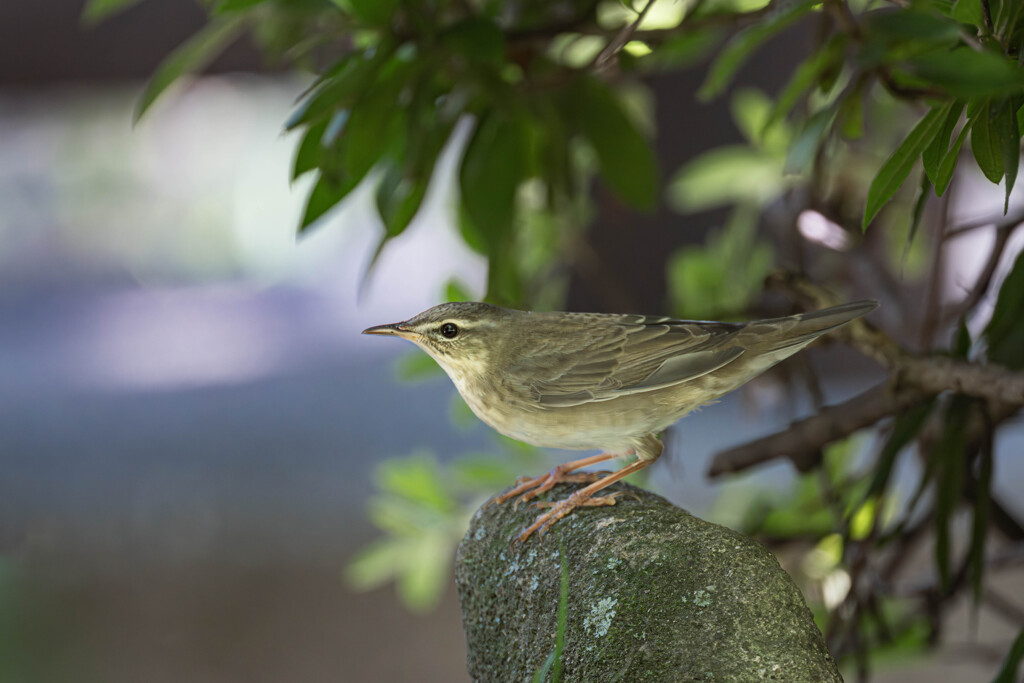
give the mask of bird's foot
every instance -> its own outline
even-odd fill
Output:
[[[519,497],[514,506],[516,510],[520,504],[524,503],[549,490],[559,483],[593,483],[610,474],[608,471],[570,473],[563,464],[552,469],[549,473],[536,477],[521,477],[516,482],[516,486],[505,493],[493,499],[486,504],[501,504],[519,495]]]
[[[629,492],[623,491],[617,491],[605,496],[598,496],[580,495],[585,490],[581,490],[572,494],[566,499],[555,502],[547,502],[543,501],[535,503],[535,507],[552,507],[550,511],[541,515],[515,539],[519,542],[525,542],[534,532],[539,531],[542,536],[558,521],[566,516],[576,507],[599,506],[608,506],[617,504],[615,498]]]
[[[623,495],[628,495],[638,501],[643,501],[637,494],[631,491],[622,490],[613,492],[605,496],[593,496],[575,503],[575,507],[602,506],[609,506],[617,504],[615,499]],[[538,501],[532,505],[538,508],[552,508],[565,501]]]

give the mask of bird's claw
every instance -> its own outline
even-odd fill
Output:
[[[605,496],[591,497],[577,496],[578,492],[573,494],[568,498],[557,502],[541,501],[536,502],[532,505],[539,508],[550,507],[550,511],[539,516],[530,526],[525,529],[516,537],[515,541],[524,542],[535,532],[539,532],[541,537],[557,522],[566,516],[577,507],[606,506],[615,505],[618,496],[628,493],[640,499],[629,491],[616,491]]]
[[[514,505],[514,510],[518,510],[519,505],[527,502],[552,488],[558,483],[592,483],[609,474],[609,471],[566,473],[561,466],[557,466],[548,473],[537,477],[520,477],[512,489],[492,499],[485,504],[485,508],[492,504],[502,504],[514,497],[519,496]]]
[[[616,504],[615,498],[624,495],[629,495],[639,501],[641,500],[639,496],[632,492],[628,491],[616,491],[604,496],[590,497],[575,503],[574,506],[578,507],[591,506],[608,506]],[[539,508],[555,507],[560,503],[566,501],[537,501],[531,506]]]

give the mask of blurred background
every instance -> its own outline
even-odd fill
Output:
[[[519,451],[467,416],[445,377],[427,372],[400,341],[359,336],[366,326],[401,320],[442,300],[454,285],[470,299],[484,296],[487,261],[467,247],[454,222],[456,155],[468,132],[460,129],[441,158],[422,211],[366,275],[382,229],[370,190],[362,186],[304,237],[294,237],[312,180],[288,178],[298,137],[282,127],[312,77],[270,67],[245,39],[230,47],[203,76],[180,83],[135,126],[131,117],[144,83],[167,53],[204,24],[205,12],[191,3],[149,0],[92,28],[81,26],[82,0],[0,4],[0,681],[214,681],[466,680],[458,607],[446,569],[459,522],[409,563],[434,573],[376,587],[374,557],[349,563],[380,534],[370,519],[387,524],[388,508],[371,502],[375,487],[402,489],[403,471],[428,482],[449,466],[462,473],[501,453],[509,470],[542,471],[560,455]],[[739,491],[789,490],[800,477],[782,461],[726,483],[709,483],[704,474],[713,453],[775,430],[813,409],[813,397],[769,378],[683,422],[667,436],[668,453],[651,472],[650,486],[695,513],[737,525],[744,512],[728,503]],[[681,215],[664,206],[647,215],[627,215],[599,188],[586,243],[597,267],[572,272],[563,282],[569,309],[666,312],[667,255],[704,241],[727,216],[723,209]],[[673,170],[711,147],[742,141],[726,101],[696,102],[703,66],[649,78],[660,166]],[[884,665],[876,680],[974,680],[998,669],[999,657],[961,656],[963,642],[1000,651],[1016,631],[993,616],[972,620],[966,604],[950,617],[949,644],[928,660]],[[832,346],[810,354],[829,404],[866,389],[883,375],[864,360]],[[800,27],[773,42],[736,80],[774,93],[802,54],[807,31]],[[1003,457],[996,487],[1019,506],[1024,474],[1020,461]],[[977,184],[964,216],[1001,209],[1001,191]],[[986,236],[946,273],[952,291],[962,271],[977,272]],[[1020,429],[998,446],[1004,454],[1024,447]],[[404,469],[378,467],[387,458],[407,458]],[[1018,576],[1003,588],[1024,589]]]

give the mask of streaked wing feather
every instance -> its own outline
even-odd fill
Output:
[[[743,326],[725,323],[708,323],[636,316],[623,316],[607,320],[607,325],[592,330],[585,347],[576,335],[562,337],[543,354],[534,354],[527,360],[536,379],[532,384],[537,402],[544,407],[567,407],[595,401],[604,401],[685,382],[724,366],[742,354],[742,348],[728,343]]]
[[[618,394],[635,393],[652,389],[669,386],[697,378],[715,370],[733,361],[743,353],[743,348],[736,346],[725,347],[725,348],[691,352],[671,357],[664,361],[661,366],[641,383],[619,390]]]

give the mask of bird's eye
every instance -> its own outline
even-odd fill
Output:
[[[441,335],[448,339],[452,339],[456,337],[459,332],[459,328],[454,324],[449,322],[442,325],[439,329]]]

